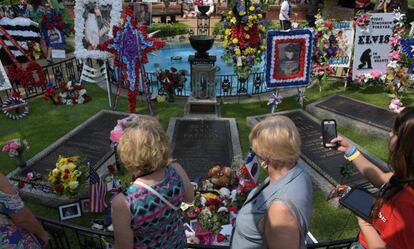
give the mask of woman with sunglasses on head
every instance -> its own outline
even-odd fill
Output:
[[[300,151],[301,140],[297,128],[289,118],[282,116],[276,116],[267,118],[255,125],[249,136],[252,148],[256,154],[259,164],[268,173],[268,178],[260,185],[251,191],[247,199],[238,213],[231,241],[231,249],[257,249],[261,248],[282,249],[304,249],[306,236],[310,222],[312,203],[312,186],[310,178],[303,165],[298,162]]]
[[[372,249],[383,249],[387,248],[402,249],[414,248],[414,137],[414,107],[406,107],[396,118],[393,129],[390,135],[389,147],[390,155],[390,165],[393,172],[385,173],[365,158],[351,142],[339,136],[330,142],[338,144],[337,150],[343,152],[348,160],[352,162],[361,174],[376,187],[380,189],[373,209],[371,213],[371,221],[369,223],[358,217],[357,218],[360,228],[359,242],[363,248]]]

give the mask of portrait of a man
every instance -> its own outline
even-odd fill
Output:
[[[300,60],[299,62],[300,48],[300,44],[298,43],[284,43],[279,45],[278,53],[279,55],[279,61],[278,74],[281,76],[287,76],[296,74],[299,72]]]

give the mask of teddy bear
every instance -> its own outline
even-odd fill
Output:
[[[208,175],[208,180],[213,184],[215,188],[227,187],[230,185],[231,181],[231,171],[230,167],[221,167],[217,165],[216,165],[209,170]]]

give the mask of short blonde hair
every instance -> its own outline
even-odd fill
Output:
[[[126,168],[135,175],[148,173],[164,167],[169,163],[171,152],[171,146],[168,138],[160,124],[155,118],[145,116],[141,116],[128,124],[127,128],[121,138],[117,148],[120,159]]]
[[[284,116],[273,116],[265,119],[255,125],[252,130],[249,136],[250,141],[253,150],[261,160],[265,161],[270,165],[278,168],[280,167],[293,165],[299,158],[301,142],[299,133],[294,123],[288,118]]]

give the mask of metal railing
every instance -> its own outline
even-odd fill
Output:
[[[86,228],[78,225],[70,224],[38,216],[38,219],[50,236],[48,248],[53,249],[108,249],[108,243],[113,243],[113,233],[99,231]],[[307,249],[349,249],[356,240],[356,238],[352,238],[350,239],[323,242],[307,245]],[[191,244],[187,247],[197,249],[229,249],[229,246],[203,245],[195,245]]]

